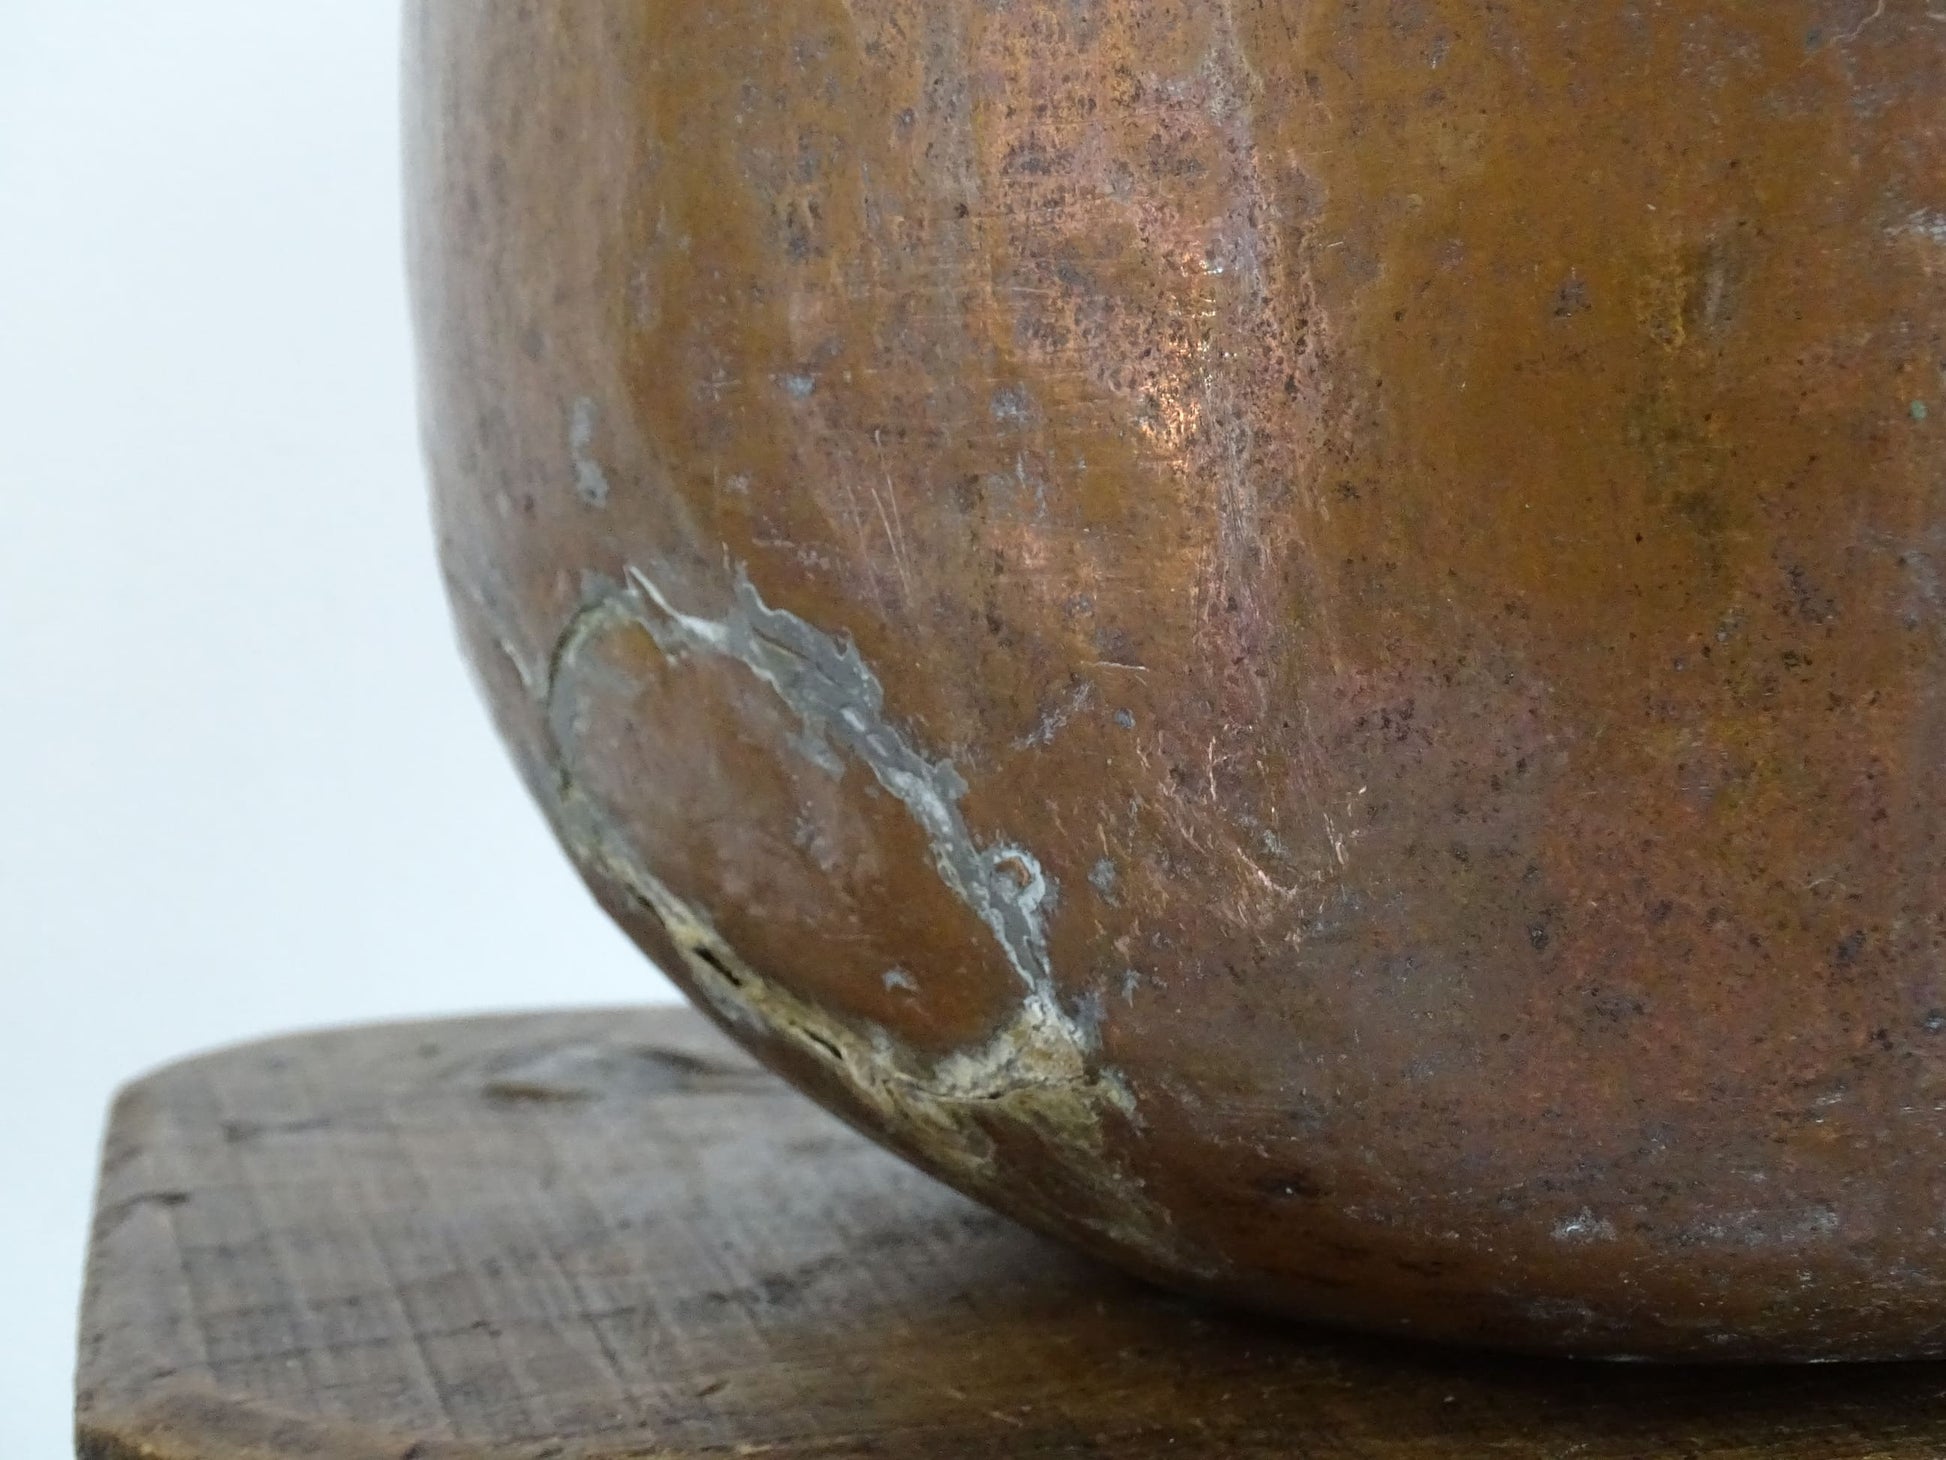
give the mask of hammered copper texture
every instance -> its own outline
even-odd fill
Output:
[[[829,1105],[979,1197],[1154,1276],[1283,1311],[1394,1331],[1587,1354],[1722,1357],[1872,1356],[1946,1351],[1946,847],[1946,17],[1919,0],[1394,0],[629,0],[460,6],[408,5],[412,254],[432,477],[451,596],[501,730],[598,897],[715,1015]]]

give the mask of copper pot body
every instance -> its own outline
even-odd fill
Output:
[[[1287,1313],[1382,1331],[1589,1355],[1740,1359],[1933,1355],[1946,1345],[1946,25],[1919,0],[1252,0],[666,0],[469,6],[408,4],[411,251],[431,474],[451,599],[501,732],[596,897],[701,1006],[830,1108],[970,1194],[1153,1278]]]

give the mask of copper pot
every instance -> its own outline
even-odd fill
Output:
[[[699,1004],[823,1103],[951,1183],[1027,1222],[1163,1281],[1306,1317],[1455,1340],[1604,1356],[1866,1358],[1946,1349],[1946,25],[1922,0],[1619,0],[1611,5],[1441,0],[617,0],[609,5],[461,5],[409,4],[411,244],[432,480],[452,601],[502,734],[596,897]]]

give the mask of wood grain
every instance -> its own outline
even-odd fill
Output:
[[[684,1457],[1271,1457],[1354,1460],[1400,1457],[1777,1457],[1838,1460],[1946,1454],[1946,1371],[1933,1366],[1708,1371],[1494,1359],[1357,1340],[1232,1317],[1149,1289],[1055,1249],[904,1167],[789,1091],[686,1011],[566,1013],[301,1035],[204,1057],[151,1075],[124,1092],[111,1115],[90,1259],[78,1380],[78,1451],[87,1460],[668,1460]]]

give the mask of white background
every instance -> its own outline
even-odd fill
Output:
[[[383,0],[0,0],[0,1458],[53,1460],[66,1455],[76,1300],[100,1118],[115,1084],[145,1068],[215,1044],[302,1026],[465,1010],[667,997],[667,987],[595,911],[545,834],[493,740],[454,649],[433,563],[417,453],[402,278],[397,170],[397,14]]]

